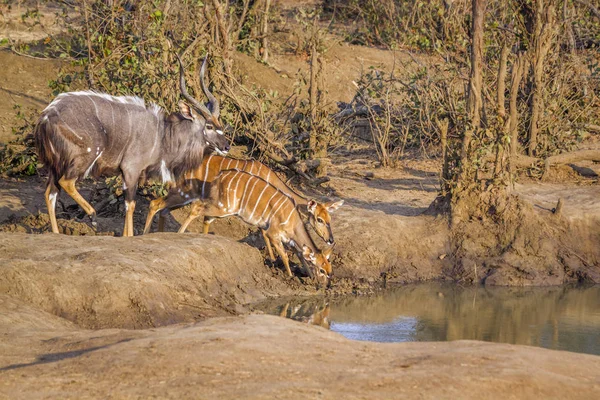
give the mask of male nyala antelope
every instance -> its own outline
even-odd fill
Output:
[[[159,230],[162,231],[164,226],[164,215],[169,210],[180,207],[198,199],[206,198],[211,183],[223,170],[236,169],[246,172],[261,178],[292,198],[300,210],[307,213],[309,222],[319,236],[330,245],[334,243],[334,238],[331,228],[331,218],[330,213],[336,210],[343,205],[343,200],[335,202],[328,202],[323,204],[305,198],[286,185],[283,180],[267,166],[256,160],[241,160],[212,154],[203,160],[202,167],[184,174],[185,181],[183,185],[172,189],[167,196],[151,202],[144,232],[148,234],[155,213],[162,210],[159,216]],[[270,242],[263,230],[263,235],[270,257],[274,258]],[[204,233],[208,233],[209,226],[212,220],[205,217],[204,224]]]
[[[296,251],[303,264],[308,264],[308,272],[312,277],[312,269],[315,269],[319,277],[329,277],[331,273],[331,265],[329,260],[332,250],[332,246],[321,252],[315,244],[306,229],[293,199],[273,185],[259,177],[237,169],[223,171],[213,180],[204,199],[193,203],[191,213],[180,228],[180,232],[184,232],[190,222],[202,214],[210,220],[230,216],[237,216],[247,223],[262,229],[282,259],[288,275],[292,276],[289,264],[289,260],[283,245],[288,245]]]
[[[76,181],[89,175],[95,176],[121,174],[124,182],[126,213],[123,236],[133,236],[133,215],[135,204],[135,194],[139,177],[143,174],[148,176],[161,175],[163,182],[171,181],[182,176],[184,172],[198,168],[208,150],[226,153],[230,144],[223,134],[219,116],[219,103],[206,87],[204,80],[206,57],[200,72],[201,85],[209,101],[208,107],[191,97],[186,90],[183,65],[179,59],[181,95],[190,103],[180,102],[180,112],[165,116],[161,108],[153,104],[147,106],[141,98],[116,96],[88,91],[64,93],[59,95],[41,114],[34,132],[36,146],[40,160],[48,167],[48,178],[45,196],[53,233],[59,233],[55,212],[55,204],[60,188],[64,189],[90,217],[95,226],[95,210],[77,191],[75,185]]]

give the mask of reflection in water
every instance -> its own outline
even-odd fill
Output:
[[[326,327],[352,339],[385,342],[420,341],[445,341],[467,339],[528,345],[600,355],[600,286],[582,287],[514,288],[461,287],[450,284],[431,283],[399,287],[371,297],[350,297],[331,299],[302,299],[288,301],[282,304],[260,307],[271,313]]]
[[[266,307],[268,311],[273,314],[278,314],[279,316],[289,318],[330,329],[330,323],[329,319],[330,307],[328,302],[322,299],[317,300],[313,299],[307,300],[302,301],[297,300],[293,301],[286,301],[282,304],[278,305],[273,308]]]

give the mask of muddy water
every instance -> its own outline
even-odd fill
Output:
[[[431,283],[398,287],[370,297],[350,297],[330,299],[291,299],[278,303],[263,304],[258,307],[266,312],[326,327],[351,339],[381,342],[475,340],[527,345],[600,355],[600,286],[535,288],[502,288],[462,287],[450,284]]]

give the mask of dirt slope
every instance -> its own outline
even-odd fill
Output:
[[[0,292],[21,300],[40,309],[65,318],[87,328],[117,327],[124,328],[145,328],[215,316],[243,312],[243,305],[269,296],[292,293],[292,287],[296,287],[295,292],[310,292],[310,286],[304,286],[295,281],[285,284],[286,278],[274,278],[257,250],[247,245],[218,236],[204,235],[154,234],[128,240],[124,238],[13,234],[0,233]]]
[[[321,328],[271,316],[257,315],[213,319],[194,325],[179,325],[144,331],[113,330],[85,331],[62,326],[51,318],[44,328],[31,329],[31,311],[13,300],[0,298],[0,307],[12,310],[0,316],[0,330],[0,396],[13,399],[78,398],[181,398],[258,399],[277,398],[294,399],[317,398],[371,399],[375,398],[496,399],[538,398],[553,399],[591,399],[600,397],[600,357],[528,347],[465,341],[442,343],[404,343],[400,344],[358,343]],[[28,335],[15,335],[22,331],[22,326],[27,326]]]

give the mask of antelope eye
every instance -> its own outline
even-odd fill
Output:
[[[326,275],[326,271],[325,270],[321,268],[320,271],[321,274]]]
[[[320,223],[324,223],[324,220],[322,218],[318,218],[317,221]]]
[[[209,130],[213,130],[214,128],[215,127],[211,124],[206,124],[205,127],[205,129]]]

